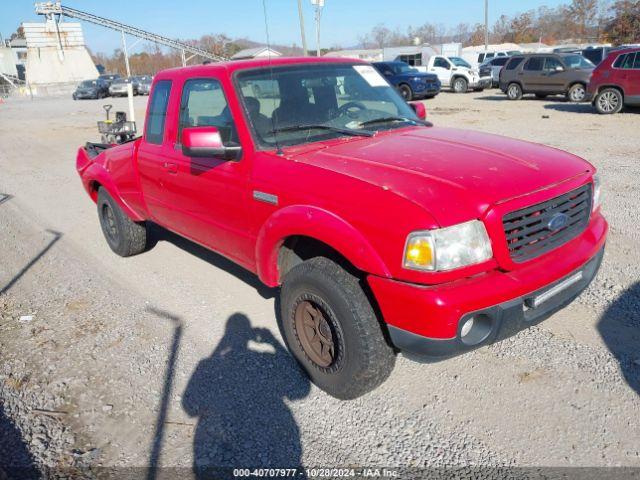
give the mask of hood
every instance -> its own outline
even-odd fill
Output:
[[[463,130],[436,127],[428,128],[417,127],[382,133],[370,138],[359,138],[311,152],[295,154],[296,160],[338,172],[361,180],[393,192],[425,208],[442,227],[481,217],[491,205],[553,186],[591,170],[591,165],[581,158],[552,148],[499,136]]]
[[[429,73],[425,72],[415,71],[417,72],[409,73],[403,73],[399,76],[407,78],[419,78],[427,80],[435,80],[438,78],[436,74]]]

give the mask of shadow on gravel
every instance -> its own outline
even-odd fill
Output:
[[[598,323],[599,332],[610,351],[618,361],[625,379],[631,388],[640,395],[640,282],[637,282],[620,296],[607,310]]]
[[[197,478],[220,478],[220,472],[214,473],[215,468],[230,468],[268,467],[281,468],[300,467],[302,451],[299,428],[285,401],[305,398],[310,392],[310,383],[295,361],[268,329],[252,327],[249,319],[243,314],[237,313],[228,318],[225,334],[210,357],[200,361],[193,374],[183,395],[182,405],[189,417],[198,417],[194,440],[194,472]]]
[[[575,113],[586,114],[593,114],[591,115],[598,114],[590,103],[565,103],[563,104],[553,104],[545,105],[545,109],[558,111],[559,112]]]
[[[147,248],[151,248],[160,241],[166,241],[212,265],[227,272],[256,289],[259,294],[265,299],[269,299],[275,296],[276,289],[270,288],[266,286],[252,273],[244,269],[235,263],[216,253],[191,241],[169,231],[155,224],[150,224],[150,242]]]
[[[60,239],[62,236],[62,234],[56,231],[50,230],[45,230],[49,233],[54,236],[49,242],[45,248],[44,248],[17,273],[7,284],[0,289],[0,295],[1,295],[9,291],[31,267],[37,263]]]
[[[40,477],[39,472],[27,447],[23,440],[20,432],[9,418],[5,414],[2,405],[0,405],[0,479],[35,479]]]
[[[160,318],[170,321],[173,327],[173,334],[171,347],[165,371],[165,376],[159,411],[156,421],[154,436],[150,457],[149,465],[150,467],[147,472],[147,480],[153,480],[157,478],[158,470],[164,437],[164,430],[167,419],[169,405],[175,374],[175,367],[182,336],[183,332],[183,327],[182,320],[168,312],[151,307],[146,309]]]

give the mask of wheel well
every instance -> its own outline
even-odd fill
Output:
[[[405,86],[412,90],[413,90],[409,84],[405,82],[402,82],[398,84],[398,88]]]
[[[349,272],[359,277],[361,276],[361,272],[345,257],[339,252],[332,247],[320,241],[310,237],[304,236],[291,236],[286,239],[280,248],[278,255],[278,269],[280,282],[289,271],[297,265],[307,260],[318,257],[324,257],[330,259]]]
[[[614,89],[619,91],[623,97],[624,99],[625,94],[623,89],[620,87],[616,85],[603,85],[598,88],[597,94],[601,93],[603,90],[608,89]]]
[[[101,186],[103,186],[97,181],[93,180],[89,182],[89,192],[90,196],[94,202],[97,202],[98,192]]]
[[[451,80],[452,83],[456,81],[455,80],[459,79],[463,79],[464,80],[468,83],[469,83],[467,78],[462,75],[461,75],[457,74],[459,75],[454,75]]]
[[[587,86],[585,82],[581,81],[576,81],[572,83],[571,83],[568,88],[567,91],[574,87],[576,85],[581,85],[586,89]]]

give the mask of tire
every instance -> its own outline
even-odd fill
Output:
[[[517,83],[512,83],[508,85],[507,90],[507,96],[509,99],[514,101],[522,99],[523,95],[522,87]]]
[[[147,244],[147,231],[145,223],[137,223],[133,221],[127,216],[104,188],[100,188],[98,193],[97,204],[98,214],[103,233],[108,244],[112,251],[118,255],[124,257],[135,255],[145,251]]]
[[[457,93],[467,93],[468,89],[468,81],[464,78],[460,77],[456,77],[453,81],[452,87],[454,92]]]
[[[413,98],[413,92],[410,86],[405,84],[403,84],[398,87],[400,93],[405,101],[410,102]]]
[[[622,109],[624,105],[624,98],[622,93],[618,89],[612,88],[607,88],[599,92],[594,101],[594,105],[598,113],[605,115],[619,113]]]
[[[357,278],[327,258],[317,257],[294,266],[286,275],[280,292],[280,325],[284,339],[290,351],[315,384],[330,395],[341,400],[353,399],[372,391],[387,379],[395,365],[395,353],[386,341],[379,321]]]
[[[541,99],[546,99],[548,96],[548,94],[537,93],[535,94],[536,98]]]
[[[583,102],[586,96],[586,87],[582,84],[578,83],[571,86],[566,95],[568,101],[575,103],[579,103]]]
[[[473,89],[475,93],[476,92],[482,92],[486,89],[483,87],[478,87],[480,88],[475,88]]]
[[[72,94],[72,97],[74,101],[77,100],[77,96],[74,92],[74,94]]]

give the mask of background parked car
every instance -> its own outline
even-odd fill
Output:
[[[640,106],[640,48],[614,51],[594,71],[589,84],[587,94],[587,99],[591,99],[597,111],[602,114],[612,114],[620,112],[624,105],[635,106]]]
[[[101,80],[106,83],[108,88],[115,80],[121,79],[120,78],[122,77],[118,74],[101,74],[97,79]]]
[[[112,96],[126,96],[128,91],[127,88],[127,84],[131,83],[133,90],[133,95],[138,95],[139,83],[132,77],[130,78],[120,78],[113,81],[109,88],[109,94]]]
[[[150,93],[152,81],[153,77],[148,75],[135,76],[134,78],[138,85],[137,91],[139,95],[149,95]]]
[[[500,56],[501,57],[496,57],[487,61],[480,66],[481,74],[485,68],[490,69],[492,78],[492,87],[498,87],[499,85],[500,72],[506,64],[509,61],[510,57],[506,57]]]
[[[76,89],[72,96],[74,100],[91,98],[92,99],[100,99],[108,96],[108,85],[103,81],[99,79],[87,80],[80,83]]]
[[[539,98],[545,98],[550,95],[564,94],[570,102],[581,102],[585,100],[587,86],[594,68],[593,64],[581,55],[573,53],[559,53],[557,54],[532,54],[513,57],[502,70],[500,74],[500,89],[507,94],[509,100],[520,100],[524,94],[534,94]]]
[[[418,71],[407,64],[403,62],[377,62],[372,64],[387,80],[392,85],[398,90],[407,102],[415,98],[432,98],[440,93],[441,85],[437,75]]]

